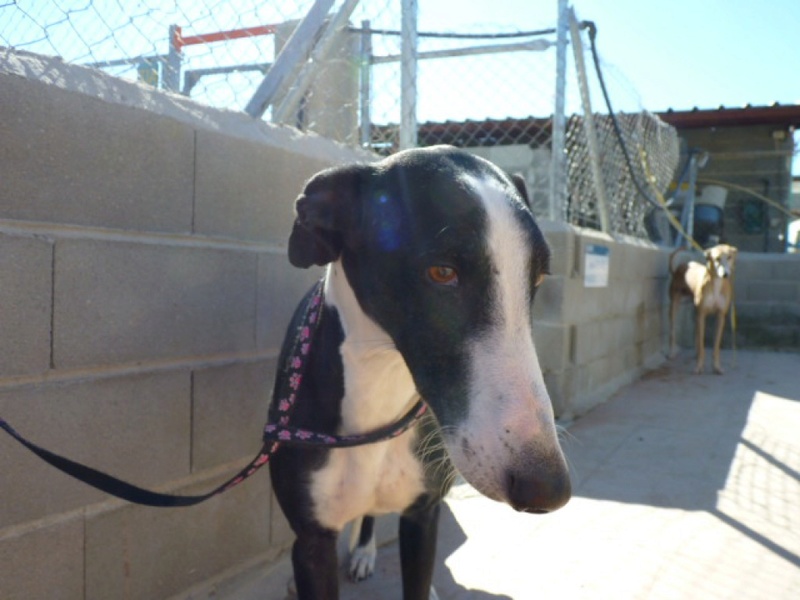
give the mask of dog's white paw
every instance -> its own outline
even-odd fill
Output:
[[[351,580],[355,582],[362,581],[370,577],[374,572],[376,557],[376,546],[373,538],[368,545],[356,547],[353,551],[350,558],[349,576]]]
[[[287,581],[287,595],[285,600],[293,600],[297,598],[297,591],[295,581],[293,576]]]

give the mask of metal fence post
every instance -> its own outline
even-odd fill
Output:
[[[169,45],[167,59],[164,65],[163,80],[164,89],[171,91],[178,92],[180,88],[181,52],[180,40],[181,32],[181,28],[177,25],[170,25],[169,30]]]
[[[334,0],[317,0],[292,34],[245,108],[245,112],[256,119],[262,117],[288,76],[301,62],[305,60],[312,48],[317,34],[322,27]]]
[[[369,30],[370,26],[370,20],[363,20],[361,24],[362,30],[360,41],[360,88],[359,92],[360,98],[360,143],[362,147],[368,148],[371,143],[371,113],[370,109],[371,95],[372,46],[372,35]]]
[[[322,63],[331,46],[347,27],[348,19],[358,4],[359,0],[345,0],[336,14],[332,17],[314,45],[309,58],[298,73],[293,84],[280,103],[273,106],[273,122],[285,122],[293,111],[296,111],[308,89],[315,75],[318,65]]]
[[[566,169],[565,142],[566,123],[565,104],[566,82],[567,32],[568,25],[567,0],[558,0],[558,12],[556,54],[556,71],[555,102],[552,126],[551,151],[551,167],[549,197],[549,219],[557,221],[565,221]]]
[[[402,27],[401,25],[402,37],[401,52],[402,56],[401,69],[401,118],[399,136],[399,146],[401,150],[415,147],[417,143],[417,118],[416,113],[417,91],[417,62],[418,58],[417,37],[417,0],[402,0],[401,10]]]
[[[574,10],[569,8],[569,23],[580,93],[584,115],[583,124],[588,148],[595,195],[597,202],[596,206],[601,228],[604,233],[610,233],[607,197],[601,164],[601,160],[597,135],[591,104],[585,65],[583,58],[583,48],[580,37],[580,32]]]

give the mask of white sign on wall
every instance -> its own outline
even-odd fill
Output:
[[[606,246],[591,244],[587,244],[585,249],[584,266],[584,287],[591,288],[604,287],[608,287],[610,255],[610,248]]]

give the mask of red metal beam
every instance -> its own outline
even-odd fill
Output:
[[[276,32],[277,25],[264,25],[259,26],[216,32],[191,36],[183,37],[179,26],[175,31],[175,38],[173,41],[173,45],[179,53],[184,46],[207,43],[211,43],[236,39],[273,34]]]

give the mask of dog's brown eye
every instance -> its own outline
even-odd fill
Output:
[[[439,265],[428,267],[428,268],[426,273],[431,282],[442,285],[454,286],[458,284],[458,275],[455,269],[450,267]]]

